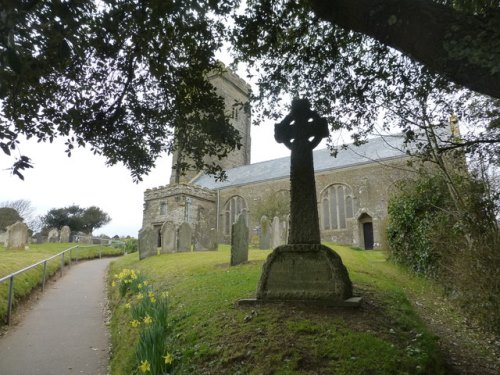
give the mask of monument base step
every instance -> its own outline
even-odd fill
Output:
[[[347,307],[352,308],[359,307],[362,301],[362,297],[352,297],[345,300],[332,301],[318,300],[270,300],[253,298],[247,299],[242,299],[237,301],[236,305],[241,306],[248,306],[265,305],[274,304],[293,305],[306,306],[329,307]]]

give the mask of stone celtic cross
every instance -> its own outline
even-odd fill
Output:
[[[275,125],[275,138],[277,142],[285,144],[291,151],[291,165],[290,178],[291,182],[290,227],[289,244],[320,244],[320,234],[313,161],[313,150],[323,138],[328,137],[329,132],[326,120],[310,109],[310,102],[306,99],[297,99],[292,102],[291,113],[281,122]]]

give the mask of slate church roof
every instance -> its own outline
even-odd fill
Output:
[[[331,156],[327,148],[313,151],[314,167],[316,173],[324,171],[346,168],[373,162],[380,162],[405,156],[403,144],[403,138],[400,136],[387,136],[370,139],[366,144],[360,146],[348,145],[348,149],[340,149],[336,157]],[[290,156],[233,168],[226,171],[227,179],[221,182],[216,182],[213,176],[203,175],[193,181],[191,183],[210,189],[218,189],[255,183],[285,178],[289,178],[290,172]]]

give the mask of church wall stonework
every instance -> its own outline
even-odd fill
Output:
[[[316,173],[316,183],[318,211],[320,215],[320,223],[322,218],[321,205],[321,194],[323,190],[334,184],[346,185],[351,189],[353,197],[353,217],[346,220],[346,229],[325,230],[321,226],[321,236],[322,240],[363,247],[364,245],[362,230],[360,226],[359,217],[364,214],[369,216],[373,225],[373,242],[379,245],[382,225],[387,215],[387,206],[389,198],[390,186],[403,177],[408,175],[409,171],[405,167],[407,158],[399,158],[382,163],[369,163],[352,167],[332,170]],[[230,243],[230,236],[224,232],[225,227],[225,206],[227,201],[235,196],[240,196],[245,200],[248,213],[248,220],[250,232],[259,225],[259,221],[254,218],[252,214],[256,204],[260,199],[278,191],[291,189],[289,179],[280,179],[239,186],[234,186],[219,190],[219,237],[222,243]]]

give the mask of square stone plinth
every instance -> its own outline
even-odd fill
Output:
[[[351,304],[347,302],[352,296],[352,284],[349,278],[348,273],[339,255],[329,248],[319,244],[290,244],[277,247],[269,256],[264,265],[260,281],[257,290],[256,302],[286,301],[309,302],[316,304],[345,306]]]

